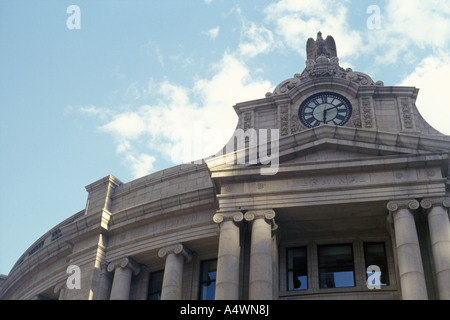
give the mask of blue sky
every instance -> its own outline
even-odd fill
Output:
[[[0,236],[0,274],[7,274],[17,260],[39,237],[58,223],[84,208],[87,196],[85,186],[111,173],[125,183],[149,173],[212,154],[222,147],[235,128],[237,120],[232,107],[237,102],[262,98],[278,84],[304,69],[306,40],[320,31],[335,38],[341,66],[369,74],[375,81],[382,80],[386,86],[404,85],[420,87],[418,108],[427,121],[440,131],[450,135],[450,104],[447,97],[450,87],[450,1],[388,0],[381,1],[287,0],[166,0],[162,1],[124,0],[42,0],[38,1],[0,0],[0,163],[1,167]],[[66,10],[72,4],[80,8],[80,29],[69,29],[66,23],[73,13]],[[369,28],[367,21],[376,12],[366,10],[371,4],[380,9],[379,28]],[[192,147],[192,141],[201,139],[201,147]]]

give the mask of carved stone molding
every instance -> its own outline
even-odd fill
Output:
[[[410,130],[414,129],[414,123],[413,116],[409,99],[407,98],[399,98],[399,100],[400,112],[402,116],[402,120],[403,128],[406,130]]]
[[[289,134],[289,110],[288,106],[284,105],[279,108],[279,125],[281,137]]]
[[[306,67],[302,73],[294,75],[294,77],[286,80],[279,84],[272,93],[267,93],[265,97],[277,96],[275,95],[286,94],[296,87],[307,81],[314,79],[330,77],[344,79],[355,83],[359,86],[377,86],[381,87],[385,84],[381,81],[374,82],[370,76],[360,72],[356,72],[349,68],[345,69],[339,66],[339,61],[338,57],[328,58],[322,55],[317,58],[316,60],[310,59],[306,61]]]
[[[300,131],[300,121],[298,115],[292,115],[290,119],[290,130],[291,134],[293,134],[299,131]]]
[[[253,112],[249,111],[251,112],[245,112],[243,115],[243,130],[245,131],[254,127],[254,122],[253,124],[254,119],[253,118]]]
[[[192,258],[192,255],[190,251],[182,244],[178,244],[170,246],[169,246],[162,248],[158,251],[158,255],[161,259],[172,253],[177,255],[180,254],[183,256],[186,263],[190,262]]]
[[[241,222],[244,218],[244,215],[240,212],[218,212],[213,216],[213,220],[214,222],[219,224],[223,222],[224,221],[233,221],[237,223]]]
[[[408,199],[406,200],[397,200],[389,201],[387,205],[387,209],[391,212],[395,212],[401,209],[417,210],[418,209],[420,205],[418,201],[414,199]]]
[[[138,263],[131,258],[130,257],[126,257],[119,260],[117,260],[108,264],[107,270],[110,272],[114,271],[118,267],[122,268],[126,268],[130,269],[133,273],[134,275],[138,275],[140,271],[140,267]]]
[[[375,126],[374,123],[373,109],[371,103],[371,98],[369,97],[364,97],[361,99],[362,109],[362,123],[364,128],[372,128]]]
[[[420,204],[421,204],[422,208],[426,209],[427,210],[431,209],[434,206],[441,206],[445,208],[450,208],[450,198],[425,198],[427,199],[423,199]]]

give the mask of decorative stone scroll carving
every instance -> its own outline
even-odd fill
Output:
[[[258,210],[254,211],[249,211],[245,213],[245,217],[244,215],[246,221],[252,221],[256,219],[263,218],[269,221],[273,220],[275,218],[276,214],[274,210]]]
[[[270,223],[272,227],[272,231],[278,229],[278,225],[276,224],[275,219],[276,214],[274,210],[268,209],[270,210],[261,210],[249,211],[245,213],[244,217],[246,221],[251,222],[257,219],[264,219],[269,223]]]
[[[399,210],[400,209],[404,209],[406,208],[412,210],[416,210],[418,209],[420,204],[419,203],[417,200],[413,199],[409,200],[396,200],[388,202],[387,207],[387,209],[391,212],[395,212]]]
[[[183,256],[186,263],[190,262],[192,258],[192,254],[191,253],[186,247],[181,244],[175,244],[177,245],[169,246],[162,248],[158,251],[158,255],[161,259],[165,257],[171,253],[178,255],[182,255]]]
[[[224,221],[233,221],[237,223],[242,221],[244,219],[244,215],[240,212],[219,212],[221,213],[217,213],[213,216],[213,220],[214,222],[219,224],[223,222]]]
[[[314,79],[328,77],[334,77],[348,80],[355,83],[360,86],[384,86],[384,82],[380,81],[374,82],[369,75],[359,72],[355,72],[350,68],[344,69],[339,66],[338,62],[338,58],[334,58],[333,61],[324,61],[323,57],[319,57],[319,63],[311,61],[306,65],[308,65],[301,74],[295,74],[293,78],[284,81],[276,87],[272,93],[267,93],[265,97],[269,97],[289,93],[294,88],[307,81]]]
[[[450,198],[429,198],[421,200],[421,207],[427,210],[431,209],[433,206],[437,205],[441,206],[445,208],[450,208]]]
[[[107,270],[110,272],[114,271],[117,267],[123,268],[127,268],[131,270],[132,271],[134,275],[138,275],[140,270],[139,264],[129,257],[126,257],[119,260],[117,260],[108,264]]]

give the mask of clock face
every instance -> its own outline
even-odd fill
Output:
[[[311,128],[324,124],[341,126],[348,122],[352,113],[352,108],[350,102],[344,97],[335,93],[325,92],[316,94],[308,98],[301,105],[299,109],[299,119],[306,127]]]

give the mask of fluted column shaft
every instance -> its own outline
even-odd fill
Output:
[[[245,213],[245,219],[252,222],[250,258],[249,292],[249,300],[269,300],[273,299],[273,276],[272,253],[272,221],[275,217],[275,212],[272,210],[265,210],[263,211],[250,211]]]
[[[110,300],[127,300],[129,299],[132,274],[137,275],[139,272],[139,266],[134,261],[129,258],[125,258],[115,263],[110,263],[108,266],[108,271],[114,271],[114,277],[112,286],[111,291]]]
[[[402,294],[403,300],[418,300],[427,299],[427,292],[425,279],[420,249],[416,227],[412,210],[416,210],[419,206],[418,200],[406,200],[404,201],[390,201],[387,206],[389,211],[393,214],[393,218],[399,270]]]
[[[161,300],[181,300],[182,296],[182,283],[183,269],[185,261],[190,261],[191,257],[186,248],[181,244],[177,244],[177,245],[166,247],[159,250],[158,255],[160,258],[166,257],[164,273],[162,287],[161,296]]]
[[[439,294],[439,298],[443,300],[450,300],[450,224],[448,214],[448,209],[450,206],[450,198],[442,198],[440,199],[425,199],[421,201],[422,207],[427,211],[427,215],[429,228],[433,259]]]
[[[216,279],[216,283],[215,300],[237,300],[239,297],[239,272],[240,250],[240,233],[239,226],[236,224],[243,220],[243,214],[240,212],[234,212],[230,213],[216,213],[213,218],[213,221],[220,224],[220,230]]]

